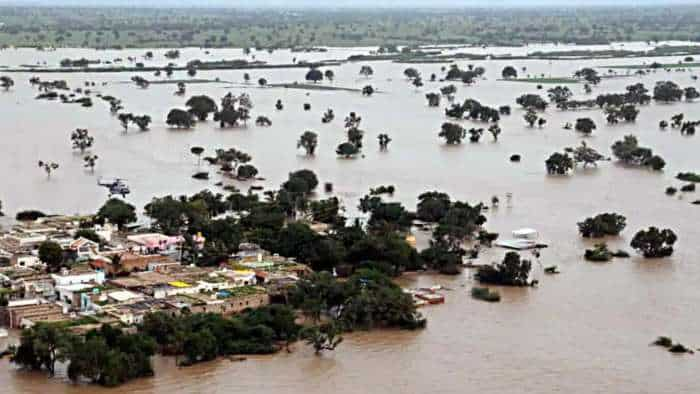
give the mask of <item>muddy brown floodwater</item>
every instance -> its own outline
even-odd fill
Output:
[[[429,320],[427,329],[415,332],[382,331],[349,335],[337,351],[317,357],[300,343],[292,354],[250,358],[244,362],[219,361],[178,369],[173,358],[155,358],[156,375],[111,390],[67,383],[62,375],[49,380],[44,374],[18,372],[6,360],[0,362],[0,393],[215,393],[250,392],[281,393],[526,393],[697,393],[700,389],[700,357],[691,355],[677,356],[648,344],[662,334],[693,347],[700,347],[700,285],[700,208],[689,203],[700,196],[666,197],[664,188],[682,184],[673,178],[678,171],[700,171],[700,137],[682,137],[677,130],[658,131],[658,122],[682,111],[692,120],[700,120],[700,103],[643,106],[636,123],[607,126],[600,110],[563,112],[549,108],[544,129],[525,127],[514,97],[526,92],[537,93],[536,84],[497,81],[504,65],[527,66],[527,73],[566,76],[582,66],[680,60],[676,58],[542,61],[537,60],[472,62],[486,67],[486,79],[470,87],[458,85],[457,102],[470,97],[492,106],[511,104],[514,113],[500,122],[503,132],[496,144],[486,134],[480,143],[446,147],[436,135],[445,119],[442,109],[428,108],[424,95],[446,84],[426,82],[431,73],[441,74],[439,64],[414,65],[425,77],[425,86],[418,91],[403,79],[404,65],[388,62],[371,63],[375,75],[369,80],[357,76],[361,63],[349,63],[335,68],[335,86],[360,87],[370,83],[381,92],[369,98],[353,93],[241,87],[244,71],[198,72],[198,78],[218,78],[236,83],[189,85],[187,95],[249,91],[254,102],[253,119],[261,114],[271,117],[273,127],[220,130],[211,120],[188,131],[167,129],[163,119],[170,108],[183,106],[186,99],[173,95],[174,85],[153,85],[144,91],[126,83],[129,73],[48,75],[44,79],[67,79],[73,88],[88,80],[108,83],[95,89],[122,99],[128,112],[149,114],[155,119],[150,132],[129,131],[125,136],[105,104],[96,99],[93,109],[32,99],[37,92],[26,83],[32,73],[14,74],[16,85],[10,92],[0,92],[0,112],[3,120],[0,161],[0,199],[7,214],[30,208],[60,213],[91,213],[105,201],[107,191],[95,185],[99,176],[127,178],[133,192],[127,199],[140,207],[155,195],[194,193],[219,181],[218,174],[205,183],[189,178],[198,168],[188,149],[198,144],[210,152],[217,148],[234,146],[249,152],[269,188],[280,184],[291,169],[312,168],[323,182],[332,182],[352,217],[358,200],[370,187],[391,183],[398,188],[394,198],[413,209],[418,193],[433,189],[447,192],[454,198],[477,202],[498,194],[503,204],[488,213],[487,229],[506,234],[523,225],[536,228],[550,247],[542,252],[541,265],[559,265],[561,275],[545,276],[539,263],[534,266],[539,288],[500,289],[502,300],[498,305],[475,301],[468,295],[473,282],[469,269],[455,277],[425,275],[402,278],[408,286],[440,284],[449,287],[445,304],[422,309]],[[579,169],[570,177],[548,177],[543,162],[553,152],[578,144],[583,138],[561,126],[582,116],[591,116],[599,127],[586,142],[609,155],[610,144],[631,132],[668,161],[665,171],[656,173],[605,162],[597,168]],[[615,211],[628,217],[628,226],[620,237],[608,240],[611,247],[629,249],[629,241],[638,229],[652,225],[674,228],[679,238],[673,258],[646,261],[638,256],[601,265],[582,261],[583,250],[593,244],[578,237],[576,223],[587,216]],[[0,64],[15,65],[45,61],[55,66],[64,57],[110,58],[142,55],[143,51],[59,50],[55,52],[9,50],[0,52]],[[338,159],[333,150],[344,138],[341,119],[351,110],[359,113],[366,134],[364,156],[353,160]],[[650,89],[657,80],[671,79],[683,86],[697,86],[690,73],[661,71],[645,76],[604,80],[593,92],[622,92],[627,85],[641,81]],[[97,139],[92,151],[100,156],[95,175],[84,172],[80,157],[70,151],[69,132],[77,127],[88,128]],[[341,58],[368,50],[336,48],[324,54],[259,53],[259,58],[282,63],[297,55],[301,59]],[[265,76],[270,83],[303,80],[305,69],[249,71],[253,81]],[[307,129],[320,134],[316,158],[307,158],[295,149],[297,137]],[[61,166],[48,181],[35,165],[38,159],[57,161]],[[378,152],[376,135],[387,132],[393,139],[388,152]],[[515,54],[554,46],[495,48],[494,52]],[[240,57],[240,50],[211,50],[211,59]],[[198,49],[185,49],[179,62],[208,56]],[[504,251],[493,249],[481,254],[482,263],[503,258]],[[321,114],[330,107],[337,113],[334,123],[321,125]],[[571,85],[577,99],[585,98],[582,85]],[[510,163],[508,157],[515,152],[523,156],[521,164]],[[286,104],[283,112],[273,109],[278,97]],[[510,208],[504,203],[507,192],[514,194]],[[643,48],[645,44],[627,43],[626,48]],[[312,103],[312,111],[301,110],[304,102]],[[478,125],[464,120],[466,128]]]

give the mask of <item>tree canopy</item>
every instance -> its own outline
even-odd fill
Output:
[[[676,234],[670,229],[659,230],[661,229],[652,226],[645,230],[641,230],[635,234],[631,242],[631,247],[640,252],[646,258],[658,258],[671,256],[674,250],[673,246],[677,240]]]

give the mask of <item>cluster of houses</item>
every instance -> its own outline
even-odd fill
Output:
[[[157,311],[175,315],[185,312],[218,313],[228,315],[268,304],[277,297],[284,297],[284,290],[311,271],[307,266],[277,255],[272,255],[254,244],[240,244],[239,252],[217,267],[201,267],[180,263],[183,239],[156,233],[135,232],[126,234],[109,225],[96,225],[91,229],[100,236],[100,243],[77,236],[81,218],[65,217],[47,217],[31,222],[23,222],[0,234],[0,326],[15,328],[29,327],[41,321],[65,321],[76,329],[89,329],[96,325],[118,323],[129,325],[140,323],[146,314]],[[39,257],[38,248],[44,241],[52,241],[60,245],[71,264],[59,272],[49,273]],[[205,242],[200,235],[198,242]]]

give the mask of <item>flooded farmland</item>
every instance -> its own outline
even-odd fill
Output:
[[[647,345],[659,335],[668,335],[694,347],[700,346],[700,319],[696,312],[699,301],[700,210],[689,202],[700,198],[691,193],[669,198],[663,189],[681,184],[674,176],[679,172],[700,171],[700,137],[681,136],[677,129],[659,130],[658,122],[682,111],[690,120],[700,120],[700,103],[644,104],[636,122],[609,126],[601,109],[562,112],[550,106],[545,113],[546,127],[527,127],[514,98],[524,93],[547,94],[537,84],[499,80],[503,66],[512,65],[533,75],[569,76],[582,67],[615,65],[679,61],[678,57],[632,59],[570,60],[457,61],[462,68],[470,64],[486,67],[485,78],[468,87],[457,82],[456,103],[470,97],[490,106],[511,105],[514,111],[499,122],[503,132],[496,143],[487,134],[479,142],[447,147],[437,135],[446,118],[443,109],[427,107],[425,96],[450,82],[429,82],[427,76],[450,64],[346,63],[333,68],[335,79],[322,85],[356,88],[371,84],[378,92],[368,98],[354,92],[274,88],[243,84],[243,73],[275,83],[302,82],[307,69],[199,71],[196,78],[221,79],[219,83],[188,84],[186,97],[174,95],[175,84],[154,84],[143,90],[128,81],[133,73],[78,73],[41,75],[43,79],[65,79],[72,88],[94,80],[96,92],[121,98],[126,111],[153,117],[149,132],[130,130],[125,134],[105,102],[95,98],[93,108],[34,99],[38,91],[27,84],[32,72],[12,74],[16,84],[9,92],[0,92],[0,109],[4,118],[0,160],[1,198],[8,217],[23,209],[37,209],[50,213],[93,213],[105,201],[108,192],[96,184],[100,177],[127,179],[132,190],[127,200],[140,208],[154,196],[189,194],[214,186],[222,177],[190,153],[191,146],[202,146],[209,154],[218,148],[237,147],[249,153],[265,181],[247,182],[223,180],[243,190],[254,184],[275,189],[293,169],[312,168],[322,182],[332,182],[350,217],[357,216],[357,200],[373,186],[396,185],[395,199],[414,209],[417,195],[427,190],[443,190],[455,199],[477,202],[512,193],[512,202],[488,211],[487,229],[505,234],[524,226],[536,228],[550,247],[542,251],[541,263],[560,266],[561,275],[544,276],[540,265],[534,266],[540,285],[536,288],[501,288],[501,304],[480,303],[468,297],[473,280],[468,269],[458,276],[416,275],[401,279],[411,286],[440,284],[449,288],[445,304],[422,309],[429,326],[420,332],[380,331],[350,334],[337,351],[319,358],[301,344],[294,353],[252,358],[238,364],[224,360],[179,369],[172,358],[155,359],[156,377],[136,380],[113,390],[55,382],[41,374],[18,372],[5,360],[0,362],[0,392],[45,393],[131,392],[136,393],[221,393],[255,391],[271,393],[442,392],[446,393],[593,392],[697,392],[700,385],[698,356],[676,356]],[[627,216],[627,227],[620,237],[608,240],[611,249],[627,248],[635,231],[652,225],[674,229],[679,238],[672,258],[646,261],[639,256],[600,265],[583,261],[583,250],[594,243],[578,236],[576,222],[602,212],[617,212]],[[548,176],[543,162],[551,153],[584,141],[609,156],[612,143],[630,133],[637,136],[641,144],[652,148],[668,162],[662,173],[632,168],[611,161],[561,177]],[[217,99],[229,92],[248,92],[253,100],[252,119],[261,114],[270,117],[273,126],[220,129],[212,119],[188,130],[170,129],[164,122],[170,108],[183,108],[187,97],[203,93]],[[26,49],[0,51],[0,65],[15,66],[40,62],[56,67],[62,58],[110,59],[144,54],[144,50],[114,51],[66,50],[42,52]],[[626,86],[642,81],[649,89],[659,80],[673,80],[682,87],[698,85],[691,72],[659,71],[647,75],[605,79],[587,96],[581,84],[570,84],[575,99],[593,98],[604,92],[623,92]],[[338,159],[334,148],[345,139],[342,118],[352,110],[360,115],[366,135],[364,152],[355,159]],[[342,58],[368,52],[369,48],[332,48],[324,54],[256,53],[257,58],[274,63],[289,63],[292,57],[311,61]],[[69,135],[76,128],[88,128],[96,141],[91,151],[100,157],[94,174],[84,170],[82,157],[71,149]],[[240,50],[183,49],[179,64],[194,59],[231,59],[243,56]],[[315,157],[306,157],[295,145],[300,134],[309,129],[320,135]],[[599,127],[589,138],[561,127],[583,116],[591,117]],[[572,49],[563,45],[521,48],[488,48],[489,53],[520,54],[526,51]],[[409,65],[421,71],[426,84],[417,90],[402,74]],[[37,166],[37,159],[61,164],[49,179]],[[483,263],[502,259],[504,250],[490,249],[479,256]],[[375,138],[385,132],[393,139],[387,152],[380,151]],[[336,113],[335,121],[322,125],[321,116],[328,107]],[[371,64],[375,74],[368,79],[357,74],[363,64]],[[212,173],[208,182],[190,178],[200,168]],[[155,64],[165,65],[164,50],[155,50]],[[509,162],[510,155],[523,155],[520,163]],[[175,73],[173,79],[189,79],[184,71]],[[483,124],[463,120],[465,129]],[[628,43],[625,48],[644,48],[646,44]],[[284,103],[284,111],[274,109],[278,98]]]

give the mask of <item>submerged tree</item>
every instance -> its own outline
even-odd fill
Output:
[[[606,236],[618,236],[626,226],[626,218],[622,215],[614,213],[604,213],[595,216],[587,218],[584,221],[577,223],[580,234],[584,237],[589,238],[598,238]]]
[[[315,154],[315,150],[318,144],[318,136],[315,132],[311,131],[305,131],[300,137],[297,143],[297,148],[304,148],[308,156],[312,156]]]
[[[548,96],[552,102],[559,104],[567,101],[573,96],[573,92],[569,88],[565,86],[557,86],[548,90]]]
[[[118,118],[123,128],[125,133],[128,131],[128,126],[131,121],[133,117],[133,114],[129,113],[120,113],[119,115],[118,113]]]
[[[470,135],[470,142],[474,143],[478,142],[483,134],[484,130],[483,128],[472,128],[468,131]]]
[[[378,135],[378,138],[380,150],[384,151],[388,149],[388,145],[392,140],[389,136],[389,135],[384,133]]]
[[[48,178],[50,178],[53,171],[59,168],[58,164],[54,162],[45,162],[39,159],[38,163],[38,167],[42,169],[46,172]]]
[[[686,87],[684,90],[684,95],[687,101],[691,101],[700,97],[700,93],[693,87]]]
[[[535,111],[531,109],[528,109],[526,113],[523,117],[523,118],[529,126],[529,127],[533,127],[534,125],[537,121],[539,117]]]
[[[218,109],[217,105],[214,100],[209,97],[205,95],[200,95],[196,96],[192,96],[185,104],[188,108],[188,110],[192,115],[196,116],[199,121],[205,121],[210,113],[215,113]]]
[[[359,127],[361,122],[362,118],[358,116],[355,112],[350,112],[348,116],[345,119],[345,128],[355,128]]]
[[[574,74],[575,77],[582,79],[589,83],[589,84],[596,85],[602,80],[595,69],[588,67],[576,71]]]
[[[306,81],[311,81],[315,83],[322,80],[324,76],[323,72],[319,70],[316,68],[311,68],[307,73],[305,77]]]
[[[179,109],[172,109],[168,114],[166,119],[166,123],[170,126],[185,128],[190,128],[194,126],[195,122],[192,114],[185,110]]]
[[[675,128],[680,127],[683,122],[684,118],[684,114],[683,113],[679,113],[672,116],[671,117],[671,126]]]
[[[180,96],[184,96],[186,92],[186,86],[184,82],[178,82],[176,92],[173,94]]]
[[[531,269],[531,262],[525,259],[521,259],[520,255],[516,252],[507,252],[502,262],[495,265],[485,265],[480,267],[476,273],[476,277],[479,282],[496,284],[500,285],[517,286],[526,286],[529,284],[528,280]]]
[[[268,127],[272,125],[272,121],[267,117],[262,115],[257,117],[255,123],[257,126],[264,127]]]
[[[668,102],[680,101],[682,99],[684,92],[677,84],[671,81],[658,81],[654,88],[653,95],[653,99],[657,101]]]
[[[438,135],[443,138],[448,145],[460,144],[466,136],[466,130],[461,126],[455,123],[444,122]]]
[[[361,66],[359,74],[367,78],[368,78],[373,75],[374,72],[373,71],[372,67],[371,67],[367,65],[362,65],[364,66]]]
[[[324,113],[321,120],[322,120],[322,123],[329,123],[334,120],[335,117],[333,109],[329,108]]]
[[[192,154],[196,156],[197,156],[198,161],[197,165],[199,166],[201,162],[201,156],[203,153],[205,149],[202,147],[198,146],[194,146],[190,148],[191,155]]]
[[[150,116],[149,115],[145,115],[137,116],[135,115],[131,117],[131,119],[132,123],[136,124],[140,131],[147,131],[152,120]]]
[[[320,355],[324,351],[332,351],[343,341],[343,337],[339,335],[341,332],[334,321],[330,323],[320,326],[316,325],[305,328],[301,333],[301,337],[305,339],[307,343],[313,347],[316,355]]]
[[[221,110],[214,114],[214,120],[219,122],[221,128],[228,126],[235,127],[239,125],[239,121],[243,121],[244,126],[250,117],[250,111],[252,107],[252,102],[248,94],[244,93],[238,96],[235,96],[230,92],[221,99]]]
[[[0,87],[2,87],[5,91],[9,90],[13,85],[14,87],[14,83],[13,79],[7,76],[0,76]]]
[[[433,107],[438,107],[440,104],[440,100],[441,96],[439,94],[430,92],[432,93],[430,93],[426,94],[426,98],[428,102],[428,106]]]
[[[414,87],[419,88],[423,86],[424,86],[422,79],[420,76],[416,76],[418,77],[413,78],[412,83]]]
[[[615,157],[619,160],[627,164],[639,166],[648,166],[655,170],[660,170],[664,168],[665,162],[660,156],[654,155],[652,150],[648,148],[639,146],[637,138],[633,135],[628,135],[623,138],[623,140],[616,141],[611,148]]]
[[[551,175],[566,175],[569,171],[573,169],[574,165],[574,161],[567,153],[563,153],[555,152],[545,161],[546,167],[547,172]]]
[[[594,121],[590,118],[578,118],[576,121],[575,126],[575,130],[584,134],[589,135],[596,129],[596,125]]]
[[[84,157],[84,167],[86,168],[90,168],[91,172],[94,172],[94,168],[98,159],[98,155],[88,155]]]
[[[405,69],[403,73],[406,78],[409,79],[413,79],[420,78],[420,72],[416,69],[412,67],[408,67],[410,68]]]
[[[340,156],[342,156],[346,158],[349,158],[359,153],[359,148],[353,144],[349,142],[344,142],[337,146],[336,153]]]
[[[593,249],[586,249],[584,254],[584,258],[589,261],[598,262],[608,262],[614,257],[612,253],[608,248],[605,242],[595,244]]]
[[[495,142],[499,141],[498,140],[498,137],[501,133],[502,131],[499,125],[498,124],[494,124],[489,127],[488,130],[491,134]]]
[[[516,99],[516,103],[520,105],[526,109],[537,110],[544,111],[548,105],[548,104],[542,97],[536,94],[524,94]]]
[[[585,141],[581,141],[581,143],[578,147],[574,148],[566,148],[565,151],[572,154],[574,162],[577,164],[582,162],[585,167],[589,165],[597,166],[597,162],[603,160],[607,158],[594,149],[588,146]]]
[[[131,79],[137,86],[143,89],[148,88],[148,87],[150,84],[150,82],[144,78],[140,76],[133,76]]]
[[[20,343],[13,355],[11,361],[19,366],[36,370],[46,369],[52,377],[55,373],[55,363],[65,361],[68,355],[71,341],[69,332],[66,328],[60,325],[52,324],[39,324],[23,331],[21,336]]]
[[[456,94],[457,90],[456,86],[452,84],[448,85],[447,85],[440,88],[440,93],[447,98],[449,102],[453,102],[454,98],[455,93]]]
[[[82,154],[87,148],[91,148],[94,142],[94,137],[90,136],[88,130],[86,129],[77,128],[74,132],[71,133],[71,137],[72,145],[73,149],[79,149]]]
[[[241,180],[248,180],[254,178],[258,173],[258,172],[257,168],[252,165],[248,164],[245,164],[238,167],[236,173],[236,177]]]
[[[673,245],[677,240],[677,236],[672,230],[668,229],[659,230],[658,228],[650,226],[648,230],[640,230],[634,237],[631,242],[631,247],[642,253],[645,258],[658,258],[671,256],[673,252]]]
[[[503,68],[502,72],[502,76],[504,79],[517,78],[518,74],[516,69],[512,66],[507,66]]]
[[[364,135],[364,131],[363,131],[356,127],[352,127],[347,130],[347,134],[348,142],[349,142],[355,145],[358,149],[362,149],[362,142]]]

